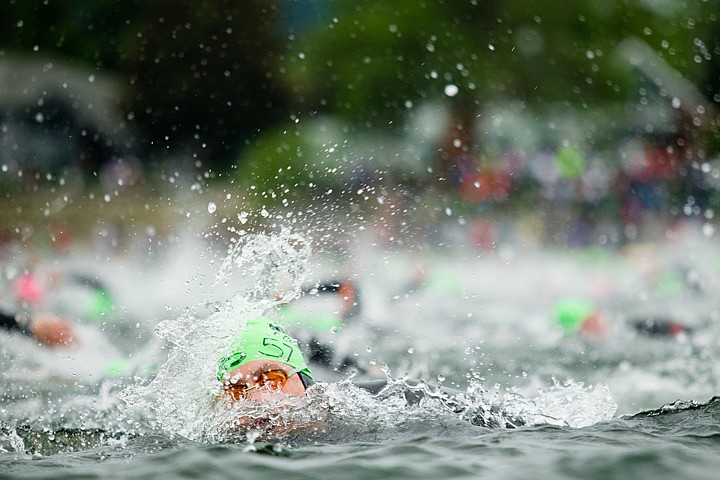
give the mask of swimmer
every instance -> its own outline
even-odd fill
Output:
[[[64,347],[73,345],[76,341],[73,325],[68,319],[63,318],[47,313],[42,313],[36,314],[31,317],[22,314],[16,315],[12,315],[4,312],[0,312],[0,328],[12,331],[16,331],[32,337],[41,344],[51,347]]]
[[[579,332],[582,337],[591,340],[599,340],[608,337],[611,331],[611,326],[605,314],[590,302],[580,298],[565,298],[557,303],[554,310],[555,318],[568,335]],[[645,315],[631,318],[627,321],[635,331],[641,334],[654,337],[666,337],[675,338],[682,334],[692,333],[692,329],[671,318]]]
[[[223,405],[232,406],[239,402],[246,402],[252,405],[265,405],[283,397],[305,397],[314,380],[296,340],[291,337],[280,325],[265,317],[258,317],[248,322],[240,335],[230,342],[230,352],[219,360],[217,378],[221,386],[215,402],[216,409]],[[408,406],[416,405],[429,395],[440,401],[448,408],[457,413],[466,413],[466,408],[460,398],[463,393],[443,387],[433,387],[421,382],[405,381],[403,393]],[[481,411],[475,413],[469,420],[473,425],[512,428],[521,425],[520,421],[499,415],[488,415],[493,412]],[[243,417],[235,419],[235,426],[265,429],[272,426],[266,418],[250,418],[244,410]],[[387,379],[353,383],[373,395],[380,395],[388,385]],[[305,427],[317,428],[317,424]],[[280,432],[273,429],[273,434]]]
[[[259,401],[267,395],[281,393],[294,396],[304,396],[306,390],[313,382],[312,374],[297,343],[280,325],[265,317],[259,317],[247,322],[242,333],[230,343],[230,353],[222,358],[219,363],[217,378],[222,384],[221,396],[232,403],[241,400]]]
[[[15,302],[24,309],[60,311],[70,314],[77,319],[99,322],[108,320],[113,315],[115,308],[112,296],[106,285],[94,276],[77,273],[57,271],[45,271],[42,275],[36,272],[28,270],[16,277],[12,283],[12,291]],[[78,298],[78,292],[83,294]]]
[[[287,326],[301,340],[307,354],[308,361],[313,364],[334,369],[335,371],[342,372],[354,370],[360,373],[366,373],[368,369],[360,365],[356,359],[348,355],[336,360],[336,353],[327,334],[341,330],[349,320],[358,315],[360,308],[359,292],[356,283],[349,281],[332,280],[303,290],[303,295],[325,296],[330,295],[336,296],[339,301],[339,305],[336,311],[330,313],[307,310],[296,304],[288,304],[281,307],[282,321],[283,325]]]
[[[644,316],[634,318],[629,322],[637,332],[650,336],[669,337],[675,338],[683,334],[690,334],[693,330],[687,326],[671,318],[660,316]]]
[[[597,340],[605,338],[610,334],[610,325],[605,315],[590,302],[580,298],[565,298],[556,303],[554,310],[555,319],[567,334],[579,333],[583,337],[590,340]]]

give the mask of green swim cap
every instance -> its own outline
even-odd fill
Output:
[[[85,314],[90,320],[100,321],[109,317],[113,311],[113,301],[109,293],[103,290],[96,290],[85,304]]]
[[[111,362],[106,366],[105,373],[108,376],[116,377],[129,373],[132,367],[131,363],[125,360],[116,360]]]
[[[591,316],[595,310],[591,303],[582,299],[576,298],[568,298],[559,301],[556,305],[554,311],[556,320],[566,332],[573,332],[577,330],[587,318]]]
[[[295,340],[280,325],[265,317],[259,317],[247,322],[242,331],[230,344],[231,353],[220,359],[217,376],[219,381],[223,381],[225,375],[240,366],[254,360],[264,359],[277,361],[285,364],[311,378],[313,378],[299,347]]]

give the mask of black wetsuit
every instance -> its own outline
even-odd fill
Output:
[[[346,356],[340,360],[335,360],[335,349],[330,345],[324,344],[313,337],[307,344],[307,358],[309,362],[323,366],[334,370],[338,372],[347,372],[353,370],[361,374],[366,373],[367,369],[361,365],[354,357]]]
[[[349,355],[339,360],[335,359],[336,352],[332,345],[326,344],[313,335],[307,342],[307,358],[309,362],[333,369],[339,372],[347,372],[353,370],[359,373],[366,373],[366,368],[359,364],[356,359]],[[342,318],[343,324],[360,312],[360,301],[357,286],[352,282],[336,280],[331,281],[311,287],[303,289],[302,294],[320,295],[325,294],[329,294],[338,295],[342,293],[343,289],[347,289],[352,301],[350,308],[342,313]]]
[[[692,329],[678,322],[671,318],[647,316],[631,319],[630,323],[637,332],[651,336],[655,336],[674,337],[684,333],[688,334],[692,333]]]
[[[0,312],[0,328],[8,330],[14,330],[19,331],[26,334],[30,334],[27,326],[22,324],[17,320],[15,315],[12,315],[5,312]]]

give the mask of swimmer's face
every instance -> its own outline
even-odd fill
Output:
[[[305,396],[305,388],[298,374],[294,373],[290,374],[292,370],[288,365],[272,360],[254,360],[242,365],[231,372],[227,380],[223,382],[223,389],[219,397],[233,402],[243,400],[261,403],[280,393],[293,396]]]

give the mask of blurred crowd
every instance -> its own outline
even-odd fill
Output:
[[[515,229],[519,220],[525,219],[532,230],[535,243],[576,247],[603,246],[617,247],[636,241],[665,240],[682,223],[689,220],[703,223],[706,235],[713,235],[714,208],[718,202],[717,180],[720,176],[720,158],[707,158],[702,148],[693,148],[681,138],[668,139],[653,136],[628,135],[611,148],[602,150],[568,141],[546,142],[537,149],[521,148],[508,141],[500,141],[498,147],[474,155],[460,135],[455,134],[440,148],[439,161],[443,177],[439,185],[453,193],[477,245],[485,249],[494,248],[502,242],[519,240],[506,235],[508,228]]]

